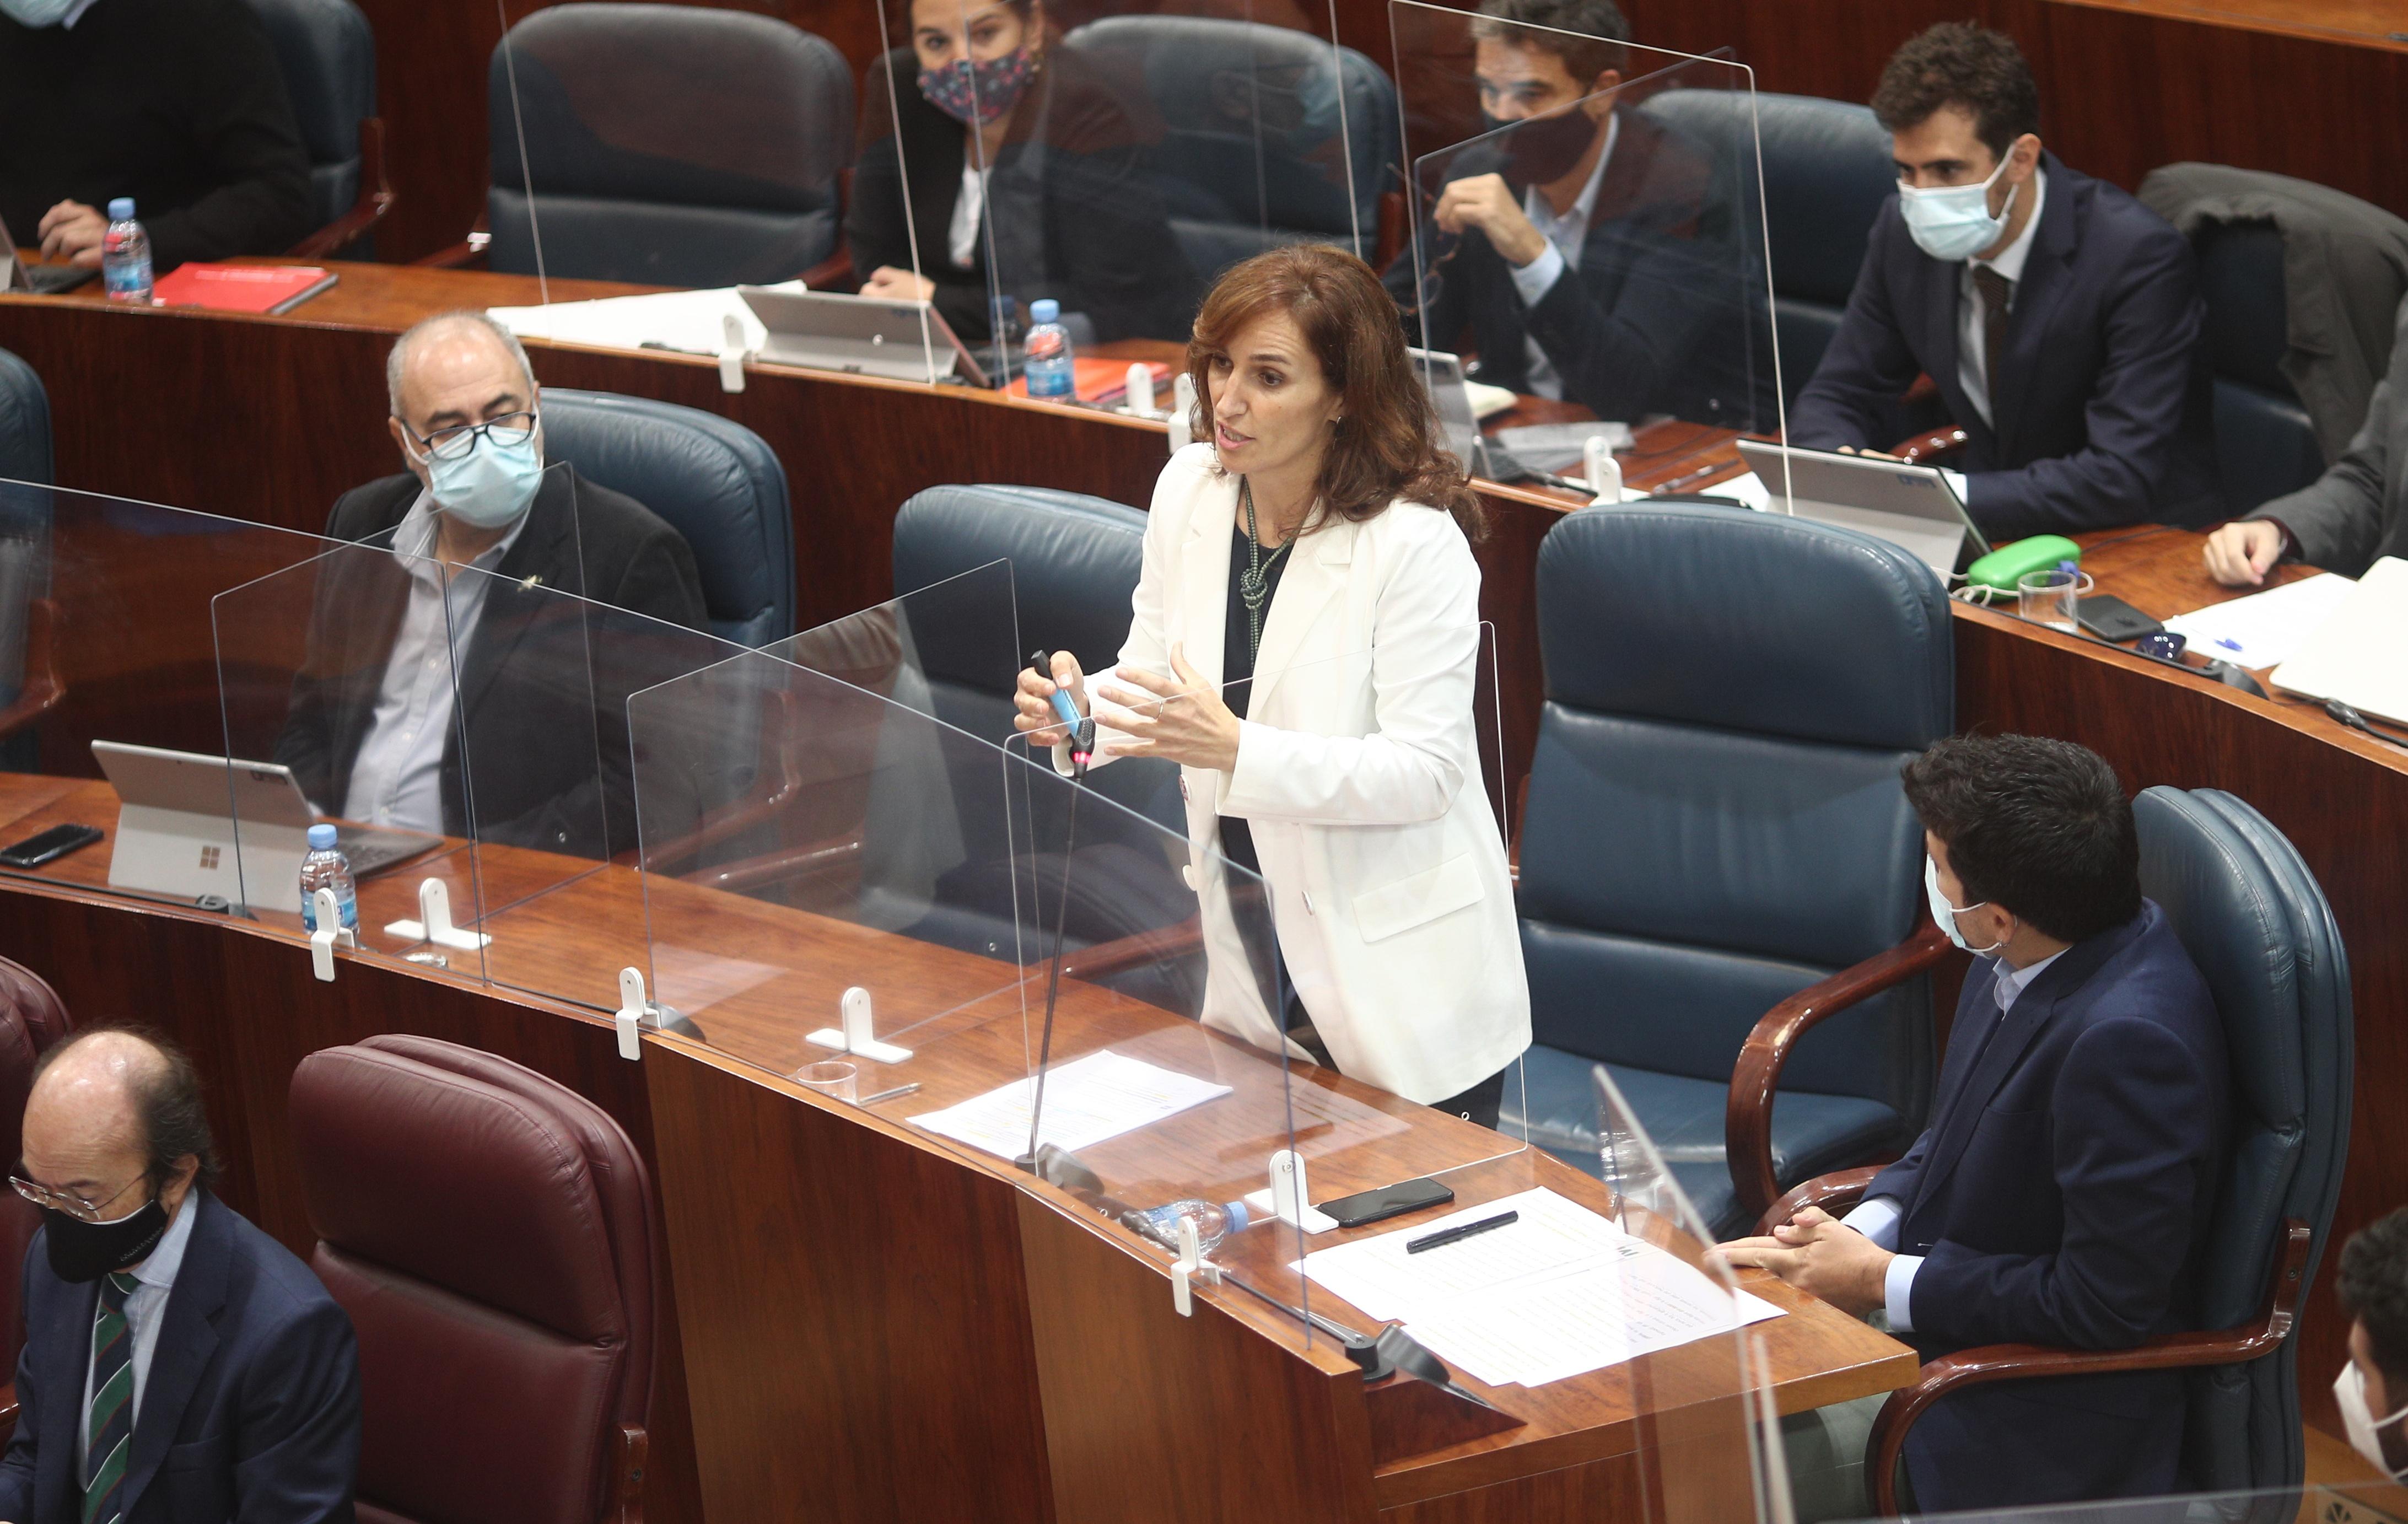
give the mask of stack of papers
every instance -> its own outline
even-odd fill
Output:
[[[2344,592],[2331,614],[2300,642],[2296,653],[2270,676],[2272,683],[2283,689],[2318,698],[2337,698],[2367,715],[2408,726],[2408,560],[2384,556],[2354,585],[2337,577],[2319,577],[2293,585],[2303,588],[2318,582],[2343,582]],[[2276,595],[2268,594],[2244,601],[2255,602]]]
[[[1781,1309],[1743,1292],[1734,1293],[1673,1255],[1627,1234],[1609,1220],[1543,1187],[1479,1205],[1416,1227],[1310,1254],[1294,1268],[1373,1317],[1401,1320],[1414,1336],[1446,1360],[1491,1387],[1544,1385],[1783,1315]],[[1509,1210],[1520,1215],[1515,1224],[1412,1255],[1407,1243],[1443,1229],[1484,1220]]]
[[[2289,660],[2342,606],[2357,583],[2335,574],[2323,573],[2262,592],[2179,615],[2165,622],[2167,630],[2186,636],[2188,649],[2252,669],[2271,668]]]
[[[1232,1091],[1230,1087],[1101,1050],[1049,1071],[1045,1083],[1040,1145],[1051,1143],[1073,1153],[1154,1123]],[[915,1125],[1009,1160],[1029,1152],[1034,1081],[1025,1078],[950,1108],[909,1118]]]

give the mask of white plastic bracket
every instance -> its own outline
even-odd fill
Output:
[[[421,918],[390,923],[383,928],[386,935],[405,941],[428,942],[432,945],[464,951],[477,951],[492,943],[491,935],[458,930],[452,917],[447,884],[440,878],[430,876],[422,881],[418,892]]]
[[[1174,455],[1192,442],[1190,424],[1196,399],[1194,383],[1191,376],[1183,369],[1178,373],[1173,385],[1173,402],[1168,424],[1168,453]]]
[[[1623,500],[1623,479],[1621,470],[1605,436],[1591,436],[1584,444],[1584,467],[1585,479],[1594,496],[1592,505],[1618,506]]]
[[[860,985],[847,989],[840,1000],[842,1028],[822,1028],[808,1034],[806,1040],[810,1044],[886,1064],[898,1064],[911,1059],[911,1050],[877,1041],[874,1036],[871,994]]]
[[[1340,1226],[1336,1220],[1310,1205],[1304,1160],[1291,1150],[1279,1150],[1270,1157],[1268,1188],[1249,1194],[1245,1200],[1250,1209],[1287,1222],[1308,1233],[1326,1232]]]
[[[620,1005],[614,1018],[620,1057],[633,1061],[640,1061],[641,1049],[639,1033],[644,1028],[660,1029],[658,1014],[648,1002],[644,978],[640,970],[629,965],[619,973]]]
[[[1155,410],[1154,376],[1150,365],[1140,362],[1130,364],[1125,378],[1125,397],[1127,410],[1136,416],[1153,416]]]
[[[1171,1268],[1174,1308],[1180,1316],[1191,1316],[1193,1309],[1192,1289],[1194,1285],[1218,1286],[1222,1278],[1222,1269],[1203,1256],[1194,1217],[1182,1216],[1178,1230],[1180,1252]]]
[[[314,975],[321,982],[332,982],[336,977],[333,951],[337,944],[356,949],[358,943],[353,930],[342,925],[339,910],[332,889],[321,888],[314,892],[314,919],[317,929],[309,937]]]
[[[745,365],[751,354],[743,322],[736,312],[723,313],[723,343],[719,355],[720,382],[724,393],[742,393],[746,388]]]

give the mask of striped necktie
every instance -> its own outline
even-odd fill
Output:
[[[133,1339],[125,1301],[139,1284],[133,1274],[120,1272],[105,1276],[93,1334],[92,1396],[88,1412],[88,1452],[81,1524],[115,1524],[122,1516],[123,1489],[134,1419]]]

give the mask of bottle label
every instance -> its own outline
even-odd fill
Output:
[[[128,300],[148,299],[153,285],[150,261],[146,257],[134,260],[107,261],[104,275],[107,294],[111,300]]]

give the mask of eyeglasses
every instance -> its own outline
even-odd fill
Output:
[[[447,461],[466,458],[482,437],[501,448],[514,448],[524,443],[532,437],[538,419],[534,411],[515,411],[476,424],[450,426],[421,438],[405,424],[404,429],[429,458]]]
[[[9,1184],[21,1197],[37,1207],[53,1211],[87,1223],[100,1222],[102,1213],[145,1178],[139,1173],[116,1191],[95,1202],[72,1193],[55,1190],[11,1172]]]

